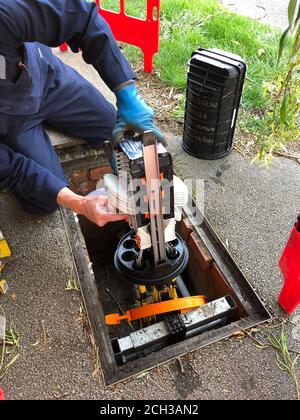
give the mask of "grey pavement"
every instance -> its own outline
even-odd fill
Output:
[[[241,15],[249,17],[258,20],[271,26],[277,27],[281,29],[285,29],[288,25],[287,11],[288,9],[289,0],[221,0],[224,6],[228,8],[232,11]]]
[[[281,278],[278,266],[278,261],[288,235],[299,211],[300,195],[300,164],[286,159],[275,159],[270,169],[263,168],[242,157],[239,153],[235,152],[223,159],[215,161],[203,161],[190,156],[183,152],[181,145],[181,138],[169,136],[169,148],[174,156],[174,162],[177,174],[184,179],[203,179],[205,183],[205,214],[216,230],[225,244],[245,273],[247,277],[263,298],[273,306],[281,286]]]
[[[9,325],[13,324],[20,335],[20,355],[18,360],[0,383],[4,390],[8,399],[51,399],[63,396],[73,398],[90,395],[91,389],[96,387],[91,379],[93,368],[91,360],[91,350],[82,330],[82,326],[79,319],[81,299],[78,292],[65,292],[67,281],[75,276],[70,251],[59,211],[50,217],[38,217],[27,215],[9,193],[0,193],[1,228],[12,250],[12,257],[5,270],[5,277],[9,285],[9,293],[0,299],[0,303],[5,311]],[[11,297],[15,293],[15,302]]]
[[[9,241],[13,252],[13,258],[9,263],[5,275],[10,286],[9,294],[0,300],[9,320],[14,323],[21,336],[20,357],[0,383],[9,398],[38,399],[64,398],[69,399],[184,399],[295,399],[295,386],[289,375],[277,368],[275,352],[270,348],[264,350],[258,349],[250,338],[239,339],[235,338],[210,346],[182,359],[182,370],[177,361],[169,363],[139,378],[105,389],[102,380],[97,380],[92,374],[95,368],[93,352],[82,326],[79,314],[81,301],[79,293],[65,291],[67,280],[74,275],[72,259],[60,213],[42,218],[26,215],[10,194],[0,193],[1,228]],[[199,160],[189,156],[181,150],[181,138],[168,133],[169,149],[173,153],[176,171],[183,178],[197,178],[205,180],[205,213],[249,280],[272,312],[278,315],[283,315],[275,302],[282,283],[281,275],[277,266],[279,256],[287,239],[299,207],[300,197],[300,166],[291,160],[275,159],[272,169],[266,170],[255,165],[235,152],[223,160],[211,162]],[[300,317],[298,311],[292,319],[295,324],[288,324],[291,346],[300,352]],[[74,64],[84,74],[98,82],[95,72],[70,53],[63,56],[65,61]],[[261,333],[258,338],[265,342],[267,338]],[[16,296],[16,302],[10,298],[13,292]]]

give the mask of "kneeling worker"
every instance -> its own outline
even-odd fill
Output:
[[[125,217],[113,213],[105,197],[83,197],[74,193],[68,188],[69,184],[63,172],[60,162],[42,125],[44,121],[67,134],[86,140],[90,144],[95,145],[114,138],[115,142],[121,139],[125,131],[131,128],[138,132],[153,130],[160,139],[161,135],[153,123],[154,113],[139,96],[135,81],[135,74],[120,50],[107,23],[99,14],[96,3],[90,0],[0,0],[0,187],[13,192],[25,210],[38,214],[52,213],[60,205],[86,217],[101,226],[110,221],[120,220]],[[66,65],[58,58],[52,55],[51,47],[57,47],[66,41],[74,53],[82,50],[84,60],[95,68],[108,87],[117,95],[117,110],[104,98],[100,92],[72,68]]]

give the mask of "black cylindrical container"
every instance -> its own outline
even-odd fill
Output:
[[[230,153],[233,147],[233,141],[237,118],[246,72],[246,64],[239,56],[215,49],[210,50],[200,49],[193,53],[189,65],[183,141],[183,147],[185,151],[192,155],[201,159],[218,159],[224,157]]]

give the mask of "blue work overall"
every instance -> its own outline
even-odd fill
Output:
[[[26,210],[36,213],[49,213],[57,208],[57,193],[68,184],[59,160],[42,125],[43,121],[70,135],[81,138],[92,144],[98,144],[110,138],[116,119],[116,110],[96,89],[78,73],[53,55],[50,47],[56,47],[67,41],[74,53],[82,49],[84,60],[95,67],[101,77],[111,90],[135,76],[129,64],[122,54],[105,20],[99,16],[96,4],[88,0],[0,0],[0,55],[4,57],[6,64],[6,78],[0,80],[0,186],[13,192]]]

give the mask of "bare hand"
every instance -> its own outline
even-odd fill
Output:
[[[72,192],[69,188],[65,187],[58,194],[57,199],[57,203],[60,205],[70,209],[76,213],[82,215],[86,217],[92,222],[96,224],[101,227],[105,226],[107,223],[112,222],[123,220],[127,218],[127,215],[123,214],[117,214],[115,209],[109,203],[108,196],[91,196],[83,197]]]
[[[101,227],[105,226],[108,222],[114,222],[126,219],[127,216],[123,214],[117,214],[115,208],[110,205],[109,201],[107,196],[88,196],[83,199],[81,214],[88,218],[91,221]]]

